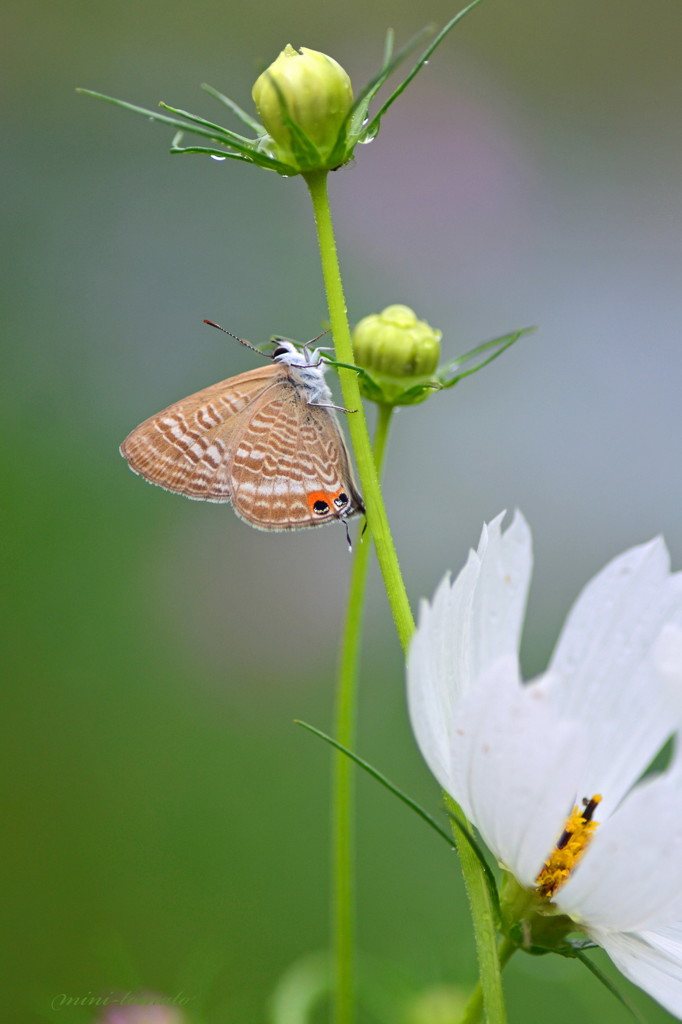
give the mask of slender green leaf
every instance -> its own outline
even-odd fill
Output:
[[[556,950],[562,955],[573,958],[578,959],[602,984],[630,1013],[640,1024],[646,1024],[646,1019],[636,1006],[630,1001],[590,958],[579,948],[573,947],[572,952],[563,952]]]
[[[216,131],[203,128],[198,125],[187,123],[149,109],[139,107],[131,103],[86,89],[78,88],[77,92],[96,98],[141,115],[150,120],[169,125],[178,129],[205,137],[216,142]],[[222,133],[228,135],[227,130],[221,129]],[[240,148],[235,143],[233,148]],[[242,146],[243,151],[249,147]]]
[[[269,170],[276,171],[283,174],[292,173],[293,169],[272,159],[268,156],[255,150],[247,149],[243,151],[233,153],[226,149],[219,150],[209,147],[181,147],[180,142],[185,133],[185,128],[174,135],[170,150],[170,154],[185,153],[197,153],[227,159],[236,159],[255,164]],[[189,127],[187,131],[193,131]],[[227,142],[222,145],[228,146]],[[229,144],[235,148],[233,143]]]
[[[384,61],[379,72],[361,91],[355,101],[347,122],[347,132],[350,139],[355,140],[365,134],[362,129],[367,115],[369,104],[379,90],[393,72],[411,51],[432,31],[428,27],[423,29],[418,33],[393,57],[393,41],[392,30],[388,30],[391,34],[390,43],[388,32],[384,53]]]
[[[291,175],[296,173],[296,169],[257,150],[253,141],[246,144],[239,142],[240,137],[226,129],[221,129],[222,134],[218,134],[215,130],[207,129],[198,124],[186,122],[115,98],[86,89],[78,88],[77,92],[99,99],[143,116],[150,120],[174,127],[184,133],[189,133],[220,142],[244,154],[258,165],[285,175]]]
[[[520,338],[535,331],[534,326],[515,330],[509,334],[483,343],[439,369],[437,374],[438,380],[443,388],[450,388],[466,377],[478,371],[496,359]],[[489,356],[472,367],[451,377],[452,372],[469,361],[491,349],[495,350]]]
[[[455,844],[451,835],[430,815],[413,800],[392,783],[385,776],[363,759],[328,735],[315,727],[301,720],[296,720],[295,723],[324,740],[332,746],[346,755],[414,811],[453,848]]]
[[[427,399],[429,394],[442,389],[442,384],[439,382],[420,383],[406,389],[394,400],[394,404],[398,405],[407,406],[417,404]]]
[[[394,43],[394,30],[391,28],[387,28],[382,65],[382,69],[390,64],[392,58]]]
[[[220,160],[231,159],[252,163],[255,162],[249,158],[239,153],[234,153],[223,150],[214,149],[209,147],[194,146],[184,147],[178,145],[174,140],[169,151],[172,154],[184,154],[188,153],[208,155]]]
[[[163,102],[159,102],[159,106],[178,116],[185,118],[192,123],[206,128],[215,132],[217,136],[223,136],[230,140],[252,148],[256,146],[257,140],[249,139],[221,126],[215,124],[181,109],[177,109]]]
[[[244,150],[240,149],[234,144],[229,144],[238,152],[232,153],[228,150],[214,150],[211,148],[196,147],[195,152],[205,152],[211,155],[219,155],[228,158],[240,159],[257,165],[269,170],[275,171],[281,174],[288,175],[295,173],[295,169],[272,159],[266,154],[248,149]],[[177,143],[176,148],[171,147],[171,152],[178,152]],[[191,151],[189,149],[181,151]]]
[[[380,403],[384,402],[385,397],[383,391],[380,386],[368,372],[363,368],[350,364],[342,363],[323,355],[323,359],[325,363],[335,368],[343,368],[355,371],[361,381],[362,386],[365,388],[365,397],[369,400]]]
[[[357,365],[339,362],[323,353],[322,358],[325,363],[335,368],[343,368],[355,371],[358,376],[367,379],[372,380],[368,373],[364,368],[356,366]]]
[[[424,52],[400,86],[395,90],[383,105],[366,128],[364,134],[370,137],[374,137],[378,130],[381,119],[388,109],[402,93],[429,59],[431,55],[456,24],[480,2],[480,0],[474,0],[457,14],[444,26]]]
[[[301,720],[296,720],[296,724],[316,735],[346,755],[414,811],[447,841],[451,848],[455,845],[453,838],[431,815],[369,763],[321,730]],[[447,813],[477,860],[487,885],[489,898],[498,922],[500,918],[499,896],[493,874],[471,831],[469,824],[463,816],[457,804],[448,797],[447,802]]]
[[[263,125],[241,108],[233,101],[210,85],[202,83],[201,88],[227,107],[245,124],[260,136],[266,133]]]
[[[452,375],[461,367],[483,353],[488,353],[490,350],[507,345],[510,339],[515,340],[519,332],[510,332],[509,334],[483,342],[467,352],[438,367],[438,372],[439,378],[446,380]]]

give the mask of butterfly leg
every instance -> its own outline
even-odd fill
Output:
[[[328,408],[343,412],[349,414],[357,413],[359,409],[350,410],[342,406],[336,405],[332,403],[311,402],[310,405],[312,405],[323,408]]]

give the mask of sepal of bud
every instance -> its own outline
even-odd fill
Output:
[[[301,171],[329,169],[344,161],[338,157],[345,152],[345,128],[354,102],[351,82],[347,73],[334,59],[323,53],[304,47],[299,50],[288,44],[277,58],[259,77],[253,87],[252,94],[260,118],[268,134],[274,141],[273,157]]]

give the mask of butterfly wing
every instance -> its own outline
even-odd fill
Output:
[[[364,512],[364,506],[354,481],[350,461],[340,426],[333,411],[327,407],[308,404],[294,381],[287,375],[272,389],[255,400],[241,421],[239,431],[234,441],[230,473],[233,506],[238,515],[255,527],[268,530],[285,530],[317,525],[333,519],[345,519],[357,512]]]
[[[170,406],[136,427],[123,442],[120,449],[132,469],[150,482],[188,497],[219,502],[232,500],[230,465],[234,440],[250,407],[259,396],[265,396],[281,372],[279,367],[269,364],[210,386]]]

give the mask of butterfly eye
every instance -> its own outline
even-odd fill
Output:
[[[334,499],[334,505],[339,509],[344,507],[348,504],[349,500],[347,494],[344,492],[340,492]]]
[[[330,506],[326,501],[322,500],[316,500],[312,506],[312,509],[315,514],[322,516],[328,514],[330,510]]]
[[[288,349],[282,346],[278,346],[272,353],[272,358],[275,359],[279,356],[283,355],[288,354]]]

